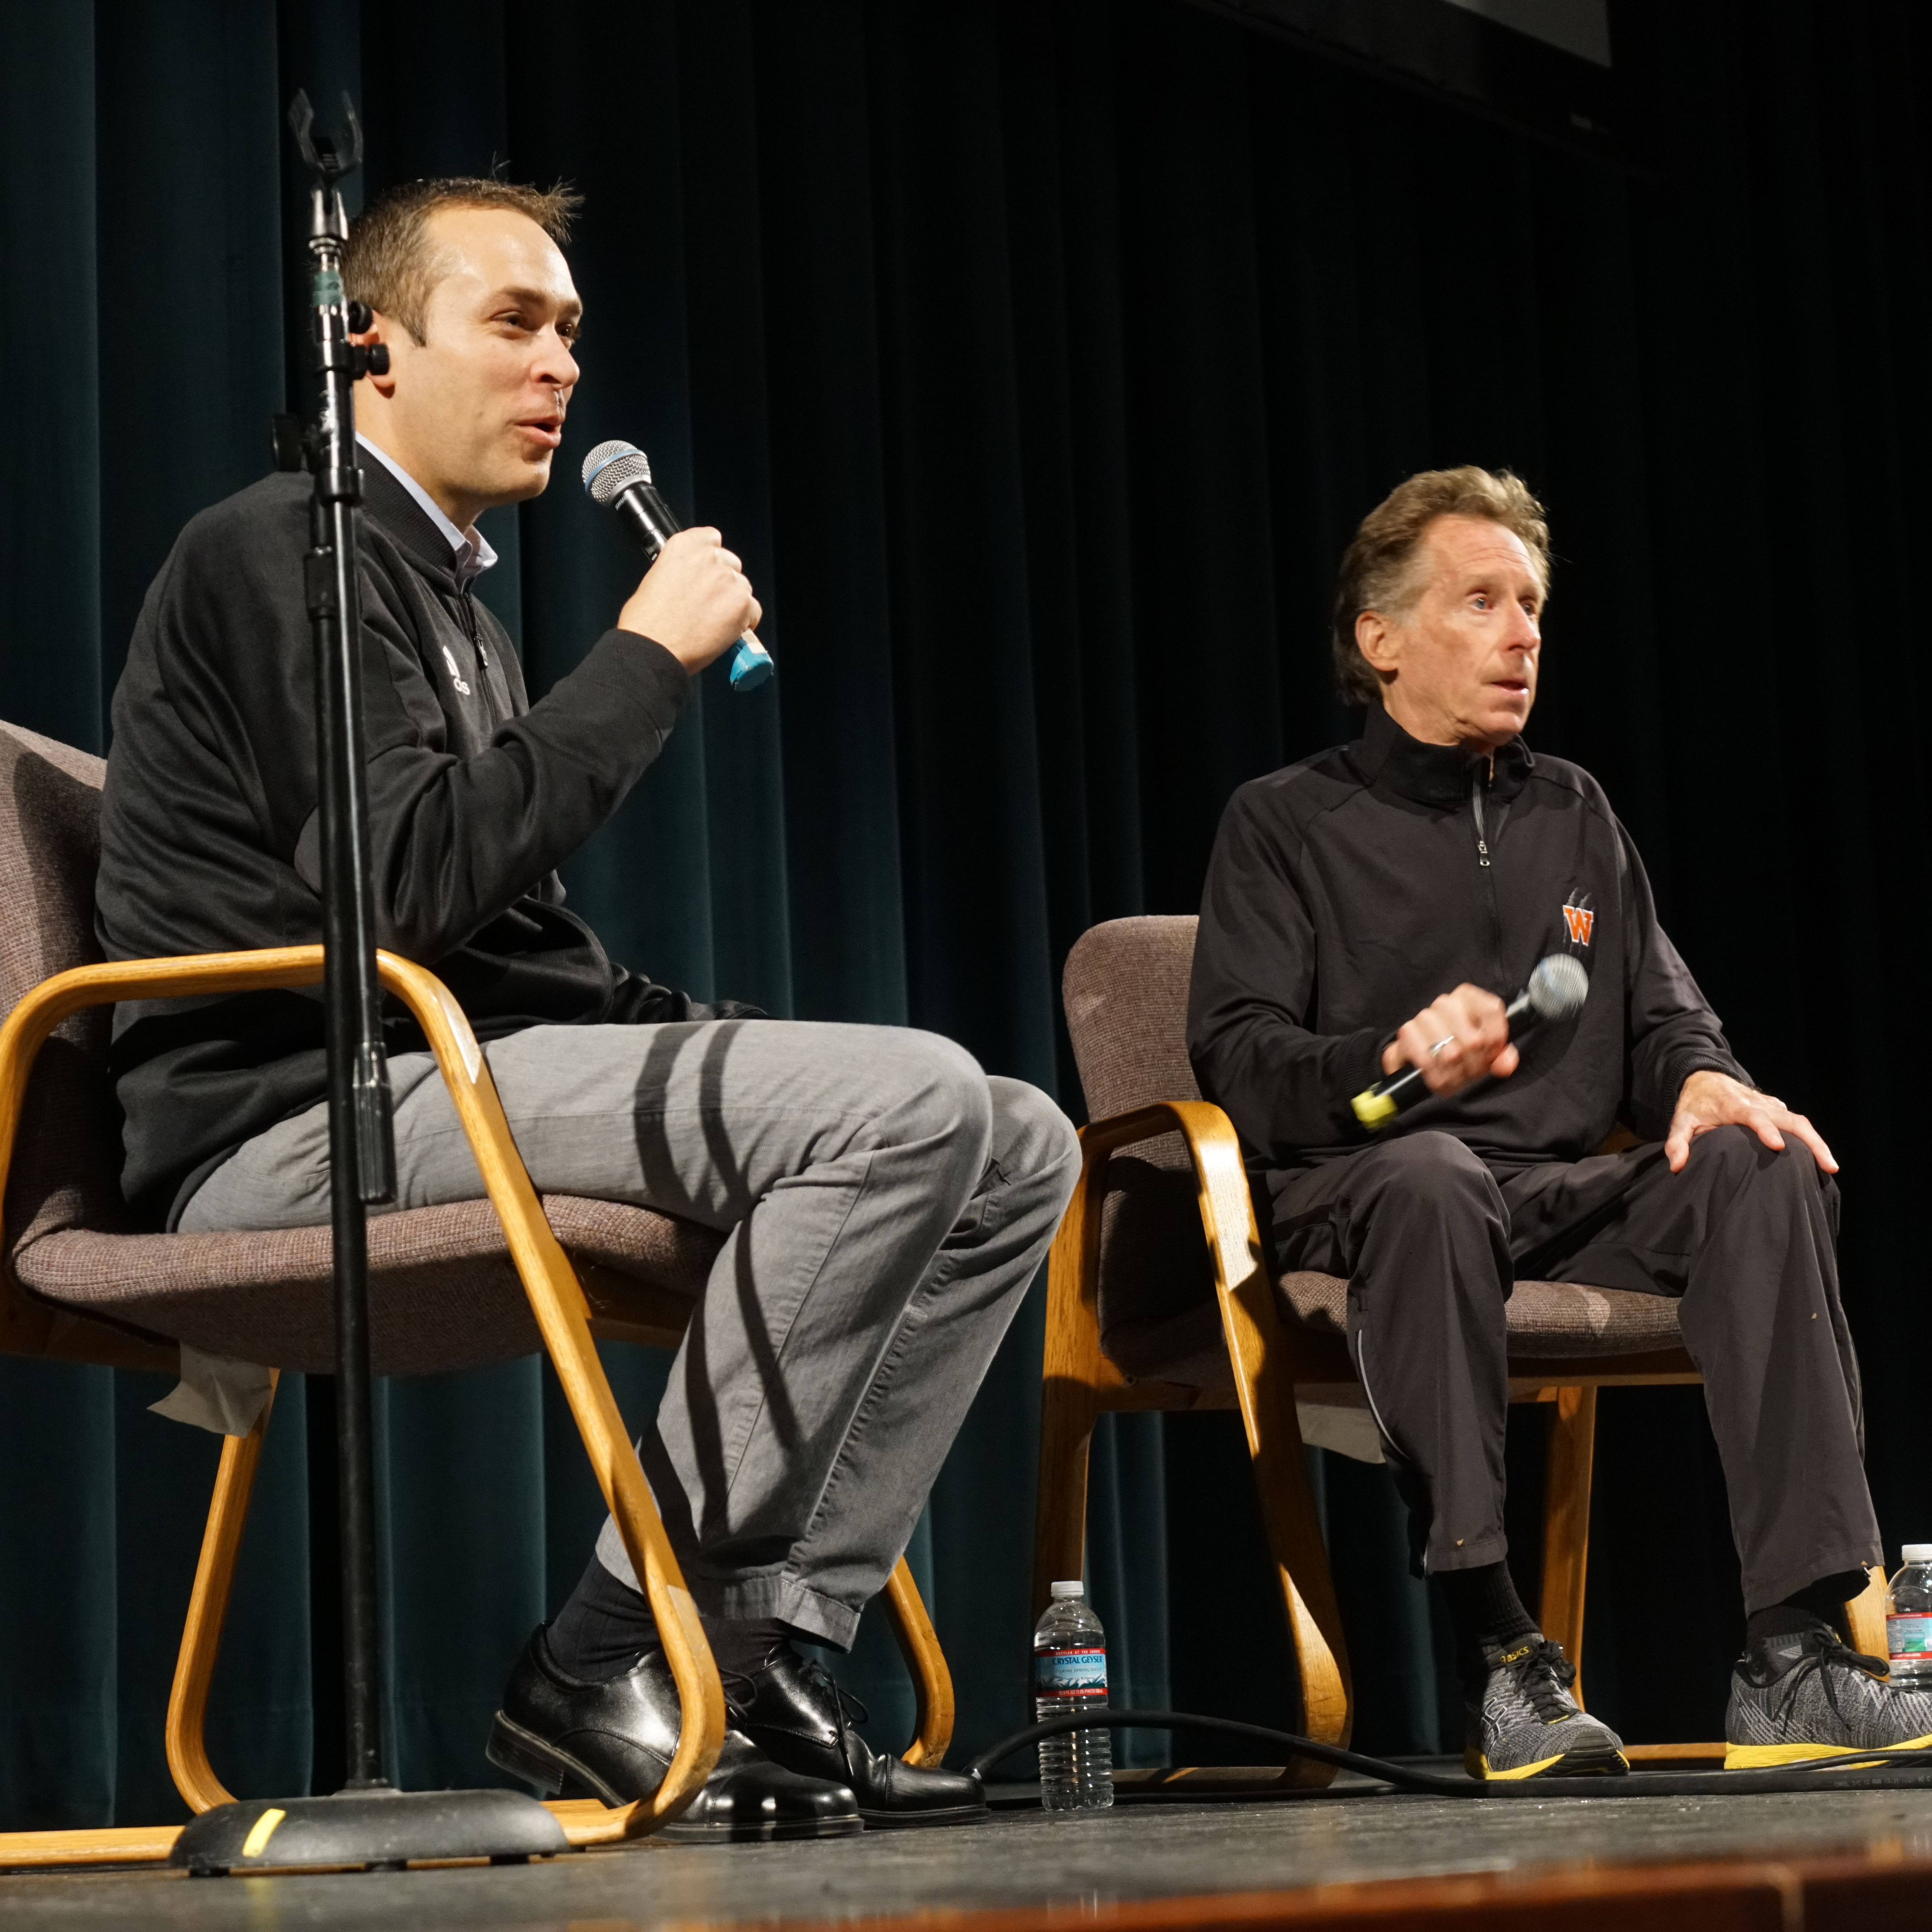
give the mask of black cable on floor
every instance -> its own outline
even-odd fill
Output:
[[[1932,1748],[1890,1749],[1812,1758],[1777,1767],[1702,1773],[1646,1772],[1628,1774],[1482,1780],[1424,1772],[1268,1726],[1168,1710],[1110,1710],[1061,1715],[1037,1723],[998,1742],[964,1768],[980,1777],[1013,1753],[1052,1735],[1087,1729],[1187,1729],[1267,1742],[1298,1756],[1348,1770],[1402,1791],[1456,1798],[1688,1796],[1844,1790],[1932,1789]]]

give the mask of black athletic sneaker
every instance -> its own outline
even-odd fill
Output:
[[[1814,1619],[1802,1628],[1751,1643],[1734,1667],[1726,1718],[1726,1768],[1752,1768],[1788,1764],[1810,1758],[1844,1756],[1872,1750],[1932,1747],[1932,1693],[1889,1684],[1886,1662],[1850,1649],[1827,1623]]]
[[[1484,1780],[1516,1780],[1536,1777],[1622,1774],[1629,1769],[1618,1736],[1582,1710],[1568,1691],[1576,1673],[1558,1645],[1537,1634],[1501,1646],[1484,1644],[1486,1672],[1480,1682],[1466,1685],[1466,1770],[1470,1776]]]

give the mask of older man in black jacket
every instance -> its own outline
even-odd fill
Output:
[[[1837,1292],[1835,1160],[1810,1122],[1754,1088],[1657,916],[1636,850],[1588,772],[1528,750],[1521,735],[1534,698],[1550,552],[1541,509],[1516,478],[1468,468],[1412,477],[1366,519],[1342,563],[1334,640],[1343,692],[1368,711],[1360,740],[1242,788],[1224,816],[1204,896],[1190,1004],[1190,1048],[1204,1092],[1227,1108],[1265,1184],[1280,1264],[1349,1276],[1348,1343],[1410,1512],[1419,1565],[1444,1586],[1459,1636],[1472,1772],[1493,1778],[1624,1771],[1620,1741],[1569,1697],[1571,1668],[1523,1610],[1508,1576],[1503,1524],[1506,1298],[1516,1274],[1674,1295],[1724,1463],[1749,1621],[1728,1710],[1729,1763],[1750,1766],[1932,1738],[1932,1696],[1892,1690],[1839,1642],[1829,1622],[1881,1553],[1864,1478],[1857,1363]],[[1513,1043],[1503,1001],[1552,952],[1576,958],[1590,976],[1581,1012]],[[1429,1097],[1370,1137],[1352,1112],[1352,1096],[1405,1064],[1420,1070]],[[1596,1152],[1620,1119],[1640,1137],[1622,1153]]]

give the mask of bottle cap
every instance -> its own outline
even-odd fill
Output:
[[[1084,1597],[1084,1582],[1081,1580],[1053,1581],[1051,1586],[1051,1594],[1055,1599]]]
[[[1904,1561],[1907,1563],[1932,1562],[1932,1543],[1916,1543],[1902,1545],[1901,1554]]]

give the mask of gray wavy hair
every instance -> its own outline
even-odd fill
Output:
[[[1368,610],[1400,620],[1412,608],[1424,585],[1414,566],[1427,528],[1438,518],[1451,514],[1487,519],[1514,532],[1531,554],[1546,592],[1551,572],[1550,534],[1544,507],[1521,479],[1507,470],[1494,473],[1474,465],[1417,473],[1402,482],[1363,520],[1341,561],[1333,614],[1331,640],[1336,682],[1345,701],[1363,707],[1380,701],[1382,683],[1355,642],[1355,620]]]

